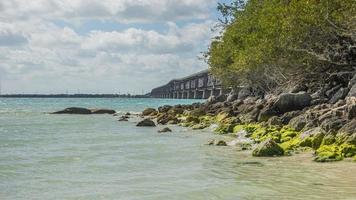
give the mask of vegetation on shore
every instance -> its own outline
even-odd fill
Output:
[[[234,87],[246,84],[268,91],[284,84],[294,78],[299,78],[309,74],[322,73],[326,71],[351,70],[355,68],[356,44],[356,5],[354,0],[327,0],[323,1],[313,0],[290,0],[286,1],[276,0],[263,1],[257,0],[244,1],[240,0],[235,0],[230,4],[219,4],[218,8],[223,16],[220,26],[222,30],[221,35],[213,40],[208,51],[205,55],[211,72],[228,86]]]

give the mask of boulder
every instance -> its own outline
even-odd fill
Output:
[[[284,113],[297,110],[302,110],[302,109],[311,105],[311,101],[312,99],[309,94],[305,93],[295,93],[297,94],[289,93],[284,93],[279,96],[277,100],[274,104],[274,106],[280,113]]]
[[[118,121],[128,121],[129,117],[126,115],[122,116],[121,116]]]
[[[77,107],[69,107],[71,108],[67,108],[63,110],[52,113],[53,114],[92,114],[92,111],[90,109]]]
[[[157,131],[160,133],[171,132],[173,131],[169,128],[167,127],[166,127]]]
[[[226,100],[228,102],[235,102],[233,101],[237,100],[238,96],[238,94],[232,93],[230,94],[229,94]]]
[[[347,142],[356,145],[356,119],[353,119],[344,125],[339,131],[337,135],[338,140],[341,142]]]
[[[142,113],[143,116],[153,115],[151,114],[157,113],[156,109],[152,108],[146,108]]]
[[[135,126],[142,127],[155,127],[156,126],[154,122],[151,120],[149,119],[145,119],[141,121]]]
[[[343,119],[338,118],[335,117],[326,119],[321,123],[320,127],[327,133],[337,133],[339,129],[341,129],[346,123],[347,122]]]
[[[280,156],[284,155],[284,151],[276,142],[269,138],[270,139],[268,139],[261,143],[253,150],[252,155],[258,157],[267,157],[276,156]]]
[[[115,110],[105,109],[92,109],[91,112],[91,114],[114,114],[117,112]]]
[[[167,112],[173,107],[169,105],[165,105],[160,107],[159,106],[158,110],[160,113]]]
[[[269,126],[277,126],[279,127],[283,125],[282,121],[279,117],[275,116],[274,116],[270,118],[267,123],[268,123]]]

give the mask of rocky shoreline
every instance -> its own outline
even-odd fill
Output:
[[[250,87],[241,88],[229,94],[210,98],[204,103],[196,103],[189,105],[162,106],[157,109],[147,108],[141,113],[145,120],[156,120],[160,125],[175,124],[193,129],[193,130],[213,127],[216,134],[234,136],[234,140],[229,143],[224,141],[212,141],[207,144],[220,146],[233,145],[240,145],[242,150],[252,150],[252,156],[276,156],[291,155],[302,151],[313,152],[315,161],[320,162],[339,161],[347,158],[356,161],[356,72],[350,73],[340,73],[332,74],[319,90],[313,90],[310,85],[303,83],[296,85],[291,89],[277,94],[263,94],[254,92]]]

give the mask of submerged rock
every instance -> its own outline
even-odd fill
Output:
[[[160,133],[172,132],[172,130],[170,128],[166,127],[157,131]]]
[[[267,157],[276,156],[280,156],[284,155],[284,151],[276,142],[271,139],[268,139],[261,143],[253,150],[252,155],[258,157]]]
[[[151,120],[149,119],[145,119],[141,121],[135,126],[142,127],[155,127],[156,126],[154,122]]]

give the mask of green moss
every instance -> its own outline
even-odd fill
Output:
[[[352,157],[356,155],[356,146],[351,144],[343,144],[340,146],[340,150],[343,156],[346,157]]]
[[[245,125],[236,125],[233,129],[233,133],[237,133],[243,130],[244,130]]]
[[[335,143],[336,142],[335,137],[336,136],[334,136],[330,134],[331,135],[328,135],[324,137],[322,142],[321,145],[330,145]]]
[[[219,124],[217,128],[214,131],[219,134],[226,134],[231,133],[233,132],[233,128],[236,126],[233,124],[226,124],[223,123]]]
[[[325,162],[338,161],[343,159],[342,153],[341,152],[339,146],[335,145],[322,145],[324,146],[320,146],[320,147],[316,152],[316,156],[314,160],[318,162]]]
[[[221,122],[230,116],[229,115],[229,114],[225,112],[223,112],[219,113],[216,117],[216,121],[218,122]]]
[[[285,142],[284,142],[280,145],[286,152],[295,150],[300,147],[301,141],[299,137],[295,137],[291,139]]]
[[[203,123],[199,123],[201,124],[196,124],[192,126],[192,129],[195,130],[204,129],[210,126],[209,124]]]

